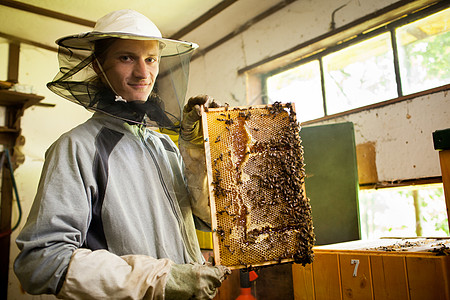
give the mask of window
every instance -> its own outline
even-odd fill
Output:
[[[360,213],[361,235],[361,239],[374,239],[382,237],[414,237],[418,236],[441,237],[449,235],[449,230],[444,196],[442,184],[434,184],[432,185],[413,186],[398,188],[389,188],[365,190],[361,190],[359,194]]]
[[[398,49],[401,80],[404,94],[409,94],[441,85],[449,83],[450,79],[450,8],[422,19],[400,27],[396,29],[396,34]]]
[[[391,42],[389,33],[384,33],[364,41],[322,57],[324,69],[327,114],[332,114],[378,102],[384,99],[395,98],[397,94]]]
[[[322,100],[321,80],[318,61],[313,61],[300,66],[267,78],[267,88],[270,94],[269,99],[290,99],[290,102],[294,102],[297,109],[301,109],[301,113],[298,114],[299,122],[307,120],[302,117],[317,118],[324,116],[324,108]]]
[[[301,122],[362,107],[450,83],[450,7],[440,11],[416,14],[361,35],[354,39],[322,51],[283,69],[266,74],[264,81],[268,103],[279,102],[294,102]]]

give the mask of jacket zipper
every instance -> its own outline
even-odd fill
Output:
[[[140,128],[139,127],[138,131],[141,141],[149,153],[156,167],[160,181],[161,185],[162,186],[166,196],[168,199],[173,212],[177,220],[183,239],[183,243],[186,253],[189,253],[186,246],[187,236],[185,229],[184,224],[175,207],[175,204],[173,199],[168,191],[168,189],[163,177],[161,169],[153,152],[148,146]]]

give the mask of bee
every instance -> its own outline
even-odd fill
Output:
[[[249,266],[244,262],[239,259],[238,260],[239,264],[244,266],[246,268]]]
[[[221,228],[223,227],[219,226],[214,230],[220,237],[222,242],[223,240],[224,242],[225,236],[225,231]]]
[[[231,254],[234,254],[235,251],[230,249],[230,245],[224,245]]]

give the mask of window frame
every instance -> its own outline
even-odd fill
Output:
[[[325,116],[303,122],[302,124],[310,124],[348,114],[383,106],[402,101],[424,94],[433,93],[442,90],[449,90],[450,84],[441,86],[411,94],[404,95],[402,89],[396,34],[395,30],[399,27],[413,22],[426,17],[430,15],[449,8],[450,4],[442,1],[397,19],[387,22],[383,25],[364,30],[348,39],[344,39],[332,46],[326,47],[312,53],[304,55],[301,59],[289,64],[274,68],[260,74],[261,100],[263,104],[268,104],[267,87],[266,82],[269,77],[280,73],[315,60],[319,61],[323,106]],[[397,88],[397,98],[383,100],[369,105],[363,106],[333,114],[328,114],[327,109],[326,100],[325,83],[322,58],[327,55],[376,36],[388,32],[390,33],[393,56],[393,60],[396,84]]]

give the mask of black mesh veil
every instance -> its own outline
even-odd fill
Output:
[[[116,95],[108,84],[103,82],[94,70],[93,64],[95,57],[91,49],[77,49],[60,46],[58,56],[60,69],[53,81],[48,83],[47,87],[59,96],[81,105],[87,109],[102,112],[124,120],[131,123],[136,123],[178,132],[188,81],[190,60],[195,47],[181,43],[175,54],[161,56],[159,74],[155,82],[153,90],[147,101],[116,101]]]

